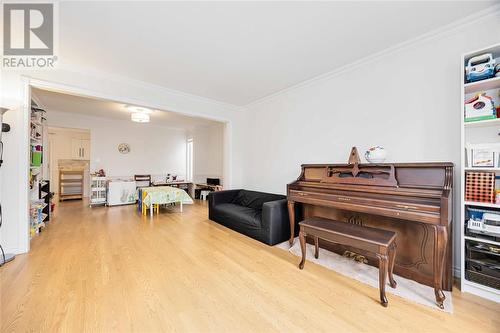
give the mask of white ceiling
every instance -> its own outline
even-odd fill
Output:
[[[163,86],[169,88],[241,106],[379,51],[426,33],[492,5],[495,1],[378,2],[177,2],[72,2],[60,2],[60,61],[72,65],[79,65]]]
[[[131,113],[126,107],[126,104],[113,101],[90,98],[66,94],[36,88],[32,88],[32,94],[48,112],[54,111],[113,119],[130,121]],[[202,118],[186,116],[173,112],[155,110],[151,115],[151,124],[156,125],[190,130],[202,126],[212,126],[220,123]]]

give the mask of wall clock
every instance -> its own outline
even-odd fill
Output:
[[[123,154],[126,154],[130,152],[130,146],[126,143],[122,143],[118,145],[118,151]]]

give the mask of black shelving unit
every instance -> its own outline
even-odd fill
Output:
[[[39,199],[43,200],[46,205],[41,212],[48,215],[47,216],[44,221],[44,222],[48,222],[50,219],[50,196],[51,198],[50,191],[50,181],[48,180],[42,180],[41,185],[39,188]]]

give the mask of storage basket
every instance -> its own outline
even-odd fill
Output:
[[[466,259],[466,270],[480,273],[487,276],[497,278],[495,279],[500,279],[500,269],[499,267],[500,263],[496,261],[488,259]]]
[[[500,279],[490,276],[476,272],[468,270],[466,270],[465,275],[466,279],[470,281],[475,282],[492,288],[499,289],[500,291]]]
[[[495,203],[495,195],[494,191],[495,181],[495,172],[466,172],[465,189],[465,200],[468,201],[490,203]]]

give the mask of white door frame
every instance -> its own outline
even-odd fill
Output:
[[[131,99],[130,97],[122,95],[105,94],[85,88],[33,78],[28,76],[22,76],[22,93],[23,99],[22,112],[22,130],[20,131],[19,166],[21,170],[26,170],[26,172],[19,172],[19,184],[27,184],[24,186],[20,186],[19,197],[18,201],[19,205],[19,215],[22,219],[24,216],[25,223],[19,223],[19,250],[21,253],[28,252],[30,247],[29,224],[29,150],[28,146],[29,140],[29,128],[31,96],[31,87],[86,97],[110,100],[128,104],[137,105],[153,109],[160,110],[165,109],[165,106],[156,105],[146,100]],[[178,110],[178,109],[168,107],[169,111],[189,116],[194,116],[224,123],[224,138],[223,143],[224,147],[223,162],[223,177],[226,189],[231,187],[231,155],[230,153],[232,134],[231,120],[223,117],[211,116],[201,114],[195,111]]]
[[[191,137],[187,139],[186,146],[187,155],[186,158],[186,181],[190,181],[193,182],[193,178],[194,160],[194,150],[193,152],[194,141],[192,137]]]

